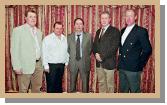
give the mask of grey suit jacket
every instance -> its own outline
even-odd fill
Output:
[[[82,58],[83,64],[82,66],[84,67],[81,67],[88,71],[90,70],[90,59],[92,47],[92,39],[90,34],[89,33],[85,33],[84,31],[83,35],[82,44]],[[73,33],[67,36],[68,47],[69,59],[69,67],[71,71],[76,69],[76,44],[75,37],[75,33]]]

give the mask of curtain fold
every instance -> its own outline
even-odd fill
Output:
[[[117,27],[118,29],[122,29],[125,25],[125,13],[126,9],[133,8],[135,9],[138,17],[136,21],[137,24],[147,29],[149,33],[149,37],[153,50],[151,57],[150,57],[148,62],[144,69],[141,79],[141,88],[143,93],[154,93],[155,91],[155,50],[154,52],[155,46],[155,38],[154,40],[155,32],[155,6],[153,5],[32,5],[34,6],[28,5],[6,5],[6,17],[5,21],[6,25],[5,36],[5,91],[8,92],[18,92],[17,78],[12,69],[10,51],[10,41],[12,30],[15,27],[21,25],[25,23],[24,16],[26,10],[31,7],[35,8],[37,12],[37,27],[42,30],[44,38],[47,35],[52,32],[53,28],[52,28],[55,21],[57,21],[57,20],[62,22],[64,27],[64,34],[67,35],[74,31],[74,19],[78,17],[84,18],[83,19],[85,23],[84,26],[84,31],[89,32],[92,36],[93,39],[95,36],[96,31],[100,26],[100,14],[104,11],[109,11],[111,16],[111,25]],[[90,75],[89,88],[90,92],[98,92],[98,87],[95,66],[95,60],[93,54],[91,57],[91,66]],[[63,81],[63,90],[68,93],[70,84],[69,71],[65,70]],[[119,92],[119,82],[118,71],[115,71],[115,92]],[[81,91],[81,85],[80,74],[78,77],[77,87],[78,91]],[[43,75],[43,82],[42,91],[46,91],[45,75],[44,77]]]

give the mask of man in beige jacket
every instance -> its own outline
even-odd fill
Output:
[[[27,93],[29,88],[30,86],[31,88],[31,92],[35,93],[39,93],[42,85],[42,79],[43,71],[41,61],[41,48],[42,34],[40,30],[35,26],[36,24],[37,17],[36,16],[36,12],[33,10],[31,9],[26,12],[25,17],[26,23],[13,29],[13,31],[11,39],[11,56],[13,69],[16,74],[17,74],[18,80],[19,92],[22,93]]]

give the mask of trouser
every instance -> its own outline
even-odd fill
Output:
[[[89,89],[89,74],[90,70],[86,70],[83,64],[83,62],[81,58],[79,61],[76,61],[76,66],[75,67],[71,67],[70,74],[70,92],[76,92],[76,86],[77,82],[78,72],[80,73],[82,84],[82,92],[84,93],[88,93]]]
[[[101,67],[100,68],[96,68],[98,82],[99,88],[99,93],[114,93],[114,72],[115,70],[114,69],[112,70],[105,69]]]
[[[41,92],[40,89],[42,86],[42,81],[43,71],[41,61],[37,61],[39,62],[36,62],[36,65],[35,70],[33,74],[20,74],[16,77],[18,77],[18,81],[19,91],[21,93],[27,93],[30,86],[31,84],[31,92],[34,93],[39,93]]]
[[[137,72],[133,72],[121,69],[119,69],[119,79],[120,83],[119,81],[120,85],[119,84],[120,88],[120,92],[123,93],[130,93],[128,92],[135,93],[140,93],[141,92],[140,87],[141,73],[141,71]]]
[[[65,64],[57,64],[49,63],[49,73],[47,72],[45,73],[46,75],[47,91],[47,93],[62,93],[63,92],[62,85],[62,79],[63,77]]]

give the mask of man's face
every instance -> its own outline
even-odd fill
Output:
[[[63,30],[63,26],[59,24],[56,24],[54,29],[54,33],[59,36],[62,34]]]
[[[84,28],[83,22],[79,19],[77,20],[76,21],[74,27],[76,32],[82,32],[83,30],[83,26]]]
[[[101,17],[101,23],[102,27],[103,27],[107,26],[110,22],[111,19],[110,18],[108,14],[102,14]]]
[[[35,13],[31,12],[28,12],[27,17],[24,19],[26,19],[26,23],[33,27],[37,24],[36,23],[37,19],[35,18],[37,18]]]
[[[135,14],[133,10],[130,10],[126,11],[126,24],[129,26],[135,23],[136,18]]]

